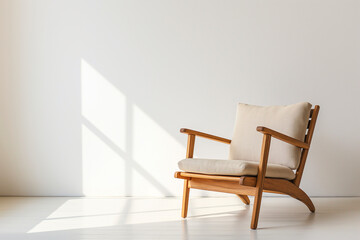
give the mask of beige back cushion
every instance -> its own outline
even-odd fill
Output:
[[[230,147],[229,160],[237,160],[258,161],[260,160],[262,140],[263,134],[256,131],[256,126],[262,126],[267,127],[279,132],[297,139],[303,141],[305,136],[311,108],[311,104],[306,102],[305,102],[284,106],[268,106],[264,107],[238,103],[234,133]],[[295,170],[298,167],[300,159],[301,149],[289,144],[274,138],[271,139],[270,152],[268,162],[271,163],[283,165]]]

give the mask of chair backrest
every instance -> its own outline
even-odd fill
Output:
[[[315,127],[320,107],[319,105],[315,105],[314,109],[311,109],[308,123],[307,128],[307,132],[304,141],[310,145],[311,145],[311,143]],[[309,149],[303,149],[301,154],[299,167],[297,169],[296,173],[296,177],[293,181],[296,186],[299,186],[300,184],[305,165]]]
[[[264,107],[238,103],[234,133],[230,147],[229,160],[236,160],[259,161],[260,159],[262,140],[262,134],[256,131],[256,126],[264,126],[302,141],[306,137],[305,141],[311,141],[313,131],[310,130],[312,126],[309,120],[311,112],[311,104],[306,102],[299,103],[285,106],[270,106]],[[297,169],[304,155],[302,150],[292,145],[283,142],[272,137],[268,162],[283,165],[293,169]],[[306,136],[307,128],[309,130]]]

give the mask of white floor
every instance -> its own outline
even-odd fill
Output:
[[[258,230],[249,230],[252,206],[244,206],[237,197],[229,196],[230,197],[207,198],[190,198],[189,218],[183,221],[180,217],[181,198],[57,198],[34,198],[6,197],[0,198],[0,240],[25,239],[45,239],[49,240],[58,239],[155,239],[208,239],[316,239],[360,239],[360,198],[312,198],[317,210],[315,214],[310,213],[305,205],[291,198],[265,197],[262,204]]]

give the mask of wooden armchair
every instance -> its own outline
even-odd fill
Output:
[[[262,135],[262,144],[260,138],[261,151],[259,160],[255,162],[244,161],[232,162],[239,158],[229,157],[233,160],[213,160],[215,165],[222,169],[222,161],[227,164],[246,164],[245,169],[250,170],[244,174],[231,172],[236,168],[231,168],[224,174],[214,171],[208,173],[201,168],[194,167],[188,170],[175,172],[175,178],[184,179],[182,207],[181,217],[186,218],[187,214],[190,188],[236,194],[246,205],[250,204],[249,195],[254,197],[253,213],[251,223],[251,229],[257,229],[261,202],[263,192],[267,192],[279,194],[286,194],[302,202],[308,207],[311,212],[315,212],[315,208],[312,202],[306,193],[299,188],[312,138],[316,122],[320,107],[317,105],[311,110],[311,104],[300,103],[300,112],[306,121],[305,128],[303,132],[303,141],[271,129],[266,126],[258,126],[253,129],[253,134]],[[299,151],[299,155],[298,162],[293,165],[289,164],[291,168],[285,169],[287,175],[283,175],[276,177],[280,170],[288,167],[281,164],[276,164],[279,158],[270,160],[268,165],[269,154],[271,155],[270,147],[272,138],[276,139],[277,147],[291,147],[290,150]],[[233,145],[232,140],[196,131],[188,129],[182,128],[180,132],[188,135],[186,158],[181,161],[193,161],[192,165],[201,164],[201,161],[212,161],[210,160],[193,159],[195,139],[196,136],[205,138],[223,143]],[[243,113],[238,109],[237,118],[237,123]],[[282,109],[286,115],[286,106],[275,106]],[[235,128],[234,141],[238,133]],[[280,130],[283,123],[279,123]],[[274,144],[274,151],[278,151]],[[271,171],[267,177],[267,170]],[[299,117],[294,117],[296,122]],[[241,106],[247,108],[250,105]],[[295,104],[290,106],[299,106]],[[256,169],[253,168],[254,163]]]

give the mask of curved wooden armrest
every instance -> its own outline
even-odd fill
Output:
[[[194,135],[205,138],[212,140],[217,141],[228,144],[230,144],[232,140],[224,138],[213,135],[208,134],[193,130],[184,128],[182,128],[181,127],[180,132],[183,133],[190,135]]]
[[[300,148],[309,149],[309,144],[288,136],[279,132],[273,130],[262,126],[259,126],[255,129],[258,131],[264,134],[268,134],[275,138]]]

